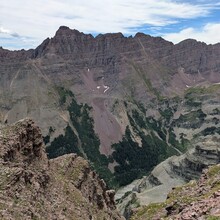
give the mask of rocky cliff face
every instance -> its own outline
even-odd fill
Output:
[[[72,30],[66,27],[60,27],[55,36],[51,39],[47,39],[38,47],[34,50],[13,52],[8,50],[0,49],[1,75],[0,84],[1,82],[2,121],[8,119],[9,123],[15,121],[26,115],[34,116],[45,134],[49,130],[43,122],[48,117],[65,127],[66,122],[62,120],[58,111],[58,102],[57,92],[54,88],[55,84],[72,90],[76,94],[79,101],[85,101],[94,107],[95,126],[96,130],[100,135],[101,142],[104,142],[103,138],[108,139],[110,135],[99,123],[96,114],[100,111],[108,112],[115,100],[133,98],[145,103],[154,97],[167,95],[171,96],[182,93],[188,86],[192,86],[201,83],[217,83],[220,81],[219,68],[219,45],[208,45],[192,40],[188,40],[175,45],[162,39],[138,33],[135,37],[125,37],[121,34],[111,34],[99,35],[95,38],[91,35],[84,34],[76,30]],[[115,123],[114,127],[120,134],[120,124]],[[108,104],[106,108],[101,108],[104,102]],[[105,116],[103,112],[103,117],[110,120],[111,116]],[[118,137],[112,138],[118,143]],[[106,134],[101,134],[102,128]],[[23,111],[16,111],[16,109],[22,109]],[[58,127],[55,122],[54,126]]]
[[[114,190],[107,190],[105,182],[98,177],[96,173],[91,170],[88,162],[74,154],[66,155],[52,160],[48,160],[45,152],[45,148],[40,130],[31,120],[26,119],[1,129],[0,138],[0,219],[59,219],[110,219],[124,219],[117,213],[114,201]]]

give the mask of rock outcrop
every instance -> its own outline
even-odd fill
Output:
[[[69,219],[78,220],[104,219],[115,220],[124,219],[117,213],[114,201],[114,190],[108,190],[104,181],[98,177],[96,173],[90,169],[88,162],[74,154],[66,155],[52,160],[48,160],[45,152],[45,148],[40,130],[31,119],[26,119],[1,129],[0,134],[0,219],[5,220],[9,219],[13,220],[34,219]]]
[[[193,146],[184,154],[180,156],[173,156],[164,161],[155,167],[150,174],[151,175],[146,176],[139,180],[134,184],[132,189],[127,188],[130,190],[123,196],[120,191],[116,195],[118,202],[117,206],[121,213],[125,214],[128,210],[131,214],[131,210],[139,205],[144,206],[148,205],[152,203],[164,202],[172,188],[179,187],[188,182],[192,180],[198,180],[202,173],[202,171],[210,166],[218,164],[220,161],[220,157],[219,150],[220,152],[219,138],[213,136],[208,138],[207,138]]]
[[[220,219],[220,165],[218,164],[204,170],[202,175],[198,181],[192,181],[187,184],[180,187],[174,188],[168,195],[167,200],[163,203],[157,203],[144,207],[139,210],[135,210],[133,215],[132,220],[143,220],[141,219],[147,220],[172,219],[179,220],[218,219]]]

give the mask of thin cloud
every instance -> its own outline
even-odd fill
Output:
[[[16,33],[2,27],[0,27],[0,34],[4,34],[9,35],[12,37],[16,37],[16,38],[20,37],[19,34]]]
[[[179,32],[175,33],[170,33],[163,35],[163,39],[164,38],[175,43],[179,43],[179,42],[189,38],[199,40],[197,41],[205,42],[209,44],[214,44],[220,42],[220,35],[218,35],[220,28],[220,23],[209,23],[198,29],[191,27],[184,29]]]
[[[11,31],[12,30],[5,29],[4,27],[0,27],[0,40],[1,44],[0,46],[3,46],[8,49],[13,50],[21,49],[26,48],[31,48],[36,41],[36,39],[29,37],[24,36],[20,36],[20,35],[16,33]]]
[[[0,27],[0,33],[5,34],[10,34],[10,31],[2,27]]]

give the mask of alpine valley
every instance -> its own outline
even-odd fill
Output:
[[[204,168],[220,163],[220,44],[210,45],[190,39],[174,44],[161,38],[138,33],[134,36],[126,37],[119,33],[101,34],[95,37],[61,25],[53,38],[47,39],[35,49],[15,51],[0,48],[0,121],[2,127],[27,117],[33,119],[42,131],[47,156],[54,165],[58,166],[57,162],[62,155],[73,153],[84,158],[100,177],[105,180],[108,187],[116,189],[116,200],[119,211],[128,219],[134,212],[138,217],[137,207],[156,202],[164,202],[171,189],[190,181],[199,178]],[[149,209],[142,209],[140,216],[144,216],[143,211]],[[117,214],[107,214],[112,216]]]

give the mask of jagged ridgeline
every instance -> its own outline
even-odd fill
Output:
[[[125,37],[121,33],[111,34],[101,34],[95,37],[61,26],[53,38],[47,39],[35,49],[26,51],[11,51],[0,48],[0,85],[0,122],[10,124],[23,118],[30,117],[38,124],[42,131],[46,145],[48,156],[52,158],[74,152],[89,160],[100,176],[106,180],[109,186],[115,187],[127,184],[139,176],[146,175],[156,165],[167,157],[175,154],[179,155],[186,151],[203,137],[209,138],[214,136],[218,139],[220,118],[219,111],[220,107],[219,103],[220,79],[219,68],[220,44],[209,45],[193,40],[186,40],[176,45],[161,38],[138,33],[133,37]]]

